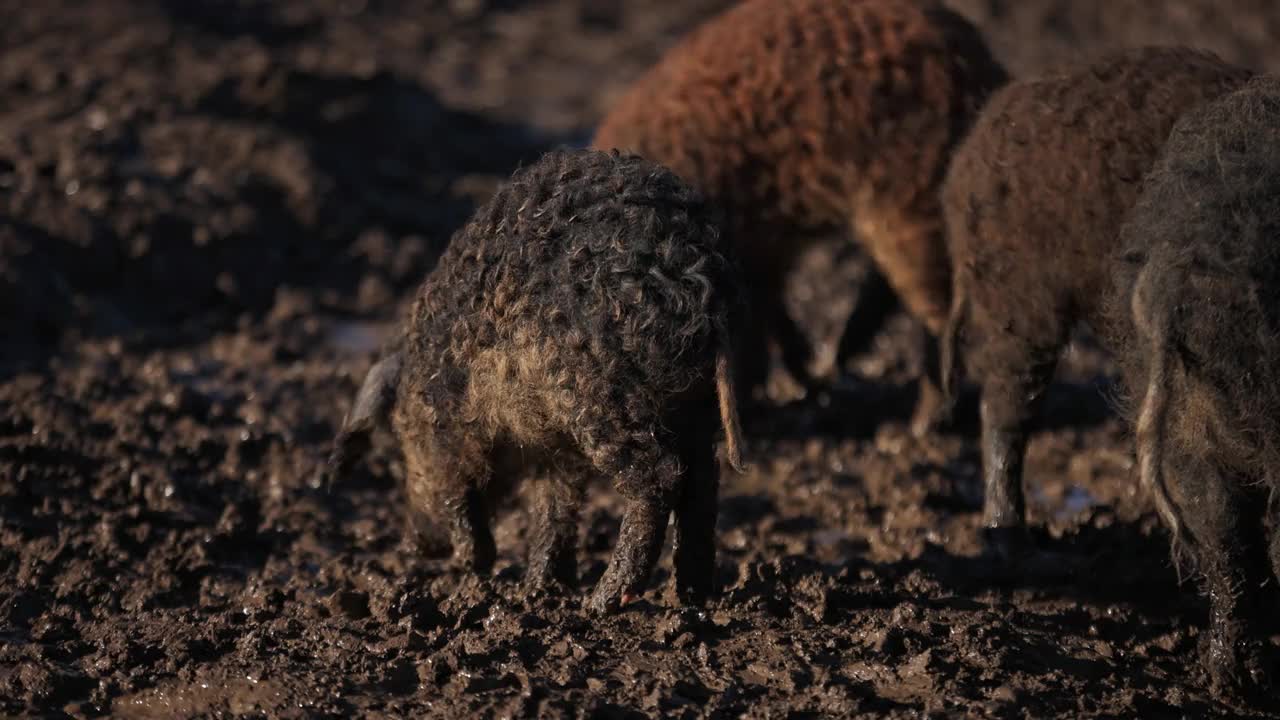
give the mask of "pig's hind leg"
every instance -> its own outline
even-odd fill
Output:
[[[653,431],[628,424],[624,431],[606,433],[610,440],[622,436],[622,442],[584,442],[584,450],[600,472],[615,479],[615,486],[623,501],[623,516],[613,554],[589,601],[589,608],[598,613],[612,612],[643,592],[659,557],[669,517],[681,480],[683,471],[678,453],[667,448],[657,440]]]
[[[425,437],[415,435],[402,436],[407,468],[406,482],[408,499],[413,509],[428,518],[435,518],[448,529],[454,562],[479,575],[488,575],[496,559],[496,548],[490,524],[492,509],[488,491],[492,474],[486,446],[468,438],[438,435]]]
[[[677,595],[683,603],[699,606],[713,593],[716,551],[716,529],[720,467],[716,456],[715,431],[719,423],[713,407],[700,415],[701,420],[685,434],[681,455],[684,477],[675,506],[676,530],[673,561],[676,579]]]
[[[590,476],[587,468],[575,468],[557,467],[535,482],[531,521],[532,527],[526,582],[533,587],[546,587],[555,582],[569,588],[577,584],[577,558],[578,522],[586,484]]]
[[[986,355],[978,366],[982,368],[977,374],[981,389],[980,407],[983,486],[982,526],[988,548],[1002,558],[1011,559],[1024,554],[1030,547],[1025,523],[1024,464],[1029,434],[1056,366],[1057,347],[1034,347],[1018,338],[1008,338],[1005,342],[983,342],[976,354]]]
[[[1264,650],[1260,597],[1270,576],[1262,518],[1265,499],[1256,498],[1247,484],[1202,458],[1170,456],[1163,466],[1173,484],[1171,508],[1187,537],[1175,539],[1193,558],[1210,603],[1210,623],[1204,659],[1215,691],[1249,691],[1269,686],[1270,671]]]

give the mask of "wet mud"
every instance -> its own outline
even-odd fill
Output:
[[[1238,707],[1213,697],[1198,661],[1207,610],[1190,577],[1179,584],[1158,519],[1131,477],[1130,436],[1108,408],[1115,366],[1086,336],[1069,351],[1028,454],[1029,501],[1043,560],[1018,577],[1001,574],[978,553],[978,451],[973,423],[918,441],[906,429],[921,363],[911,320],[897,316],[832,391],[804,399],[779,382],[776,407],[747,427],[754,464],[746,475],[725,474],[719,520],[718,596],[703,610],[681,608],[670,592],[670,556],[665,554],[650,592],[615,617],[593,618],[580,605],[604,567],[618,526],[618,502],[605,483],[591,489],[580,532],[582,593],[526,595],[521,583],[528,523],[518,496],[498,516],[498,569],[487,582],[457,574],[403,519],[402,460],[384,433],[356,472],[325,488],[316,473],[373,354],[450,234],[511,170],[557,145],[580,145],[624,86],[723,0],[650,3],[613,1],[147,0],[0,2],[0,400],[0,715],[203,717],[431,716],[476,717],[1275,717],[1277,707]],[[1280,14],[1259,1],[958,0],[1016,75],[1125,43],[1192,41],[1259,68],[1280,70]],[[806,258],[789,300],[825,358],[868,267],[856,251],[833,241]]]

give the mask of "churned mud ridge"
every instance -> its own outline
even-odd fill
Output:
[[[912,322],[900,316],[851,365],[855,378],[819,397],[798,399],[779,381],[778,408],[748,428],[754,465],[746,476],[727,475],[719,511],[718,597],[702,611],[683,610],[669,594],[671,557],[662,557],[652,591],[617,616],[594,620],[580,606],[608,560],[621,506],[604,482],[590,488],[580,527],[579,593],[523,595],[528,520],[519,496],[498,515],[496,574],[486,582],[455,574],[403,521],[402,456],[383,433],[357,471],[326,489],[315,473],[376,349],[449,235],[512,169],[561,144],[580,145],[619,93],[691,25],[727,3],[322,0],[0,3],[0,373],[0,715],[160,717],[519,716],[625,717],[784,716],[1274,717],[1276,708],[1231,708],[1212,699],[1196,658],[1204,634],[1206,605],[1172,570],[1165,533],[1131,477],[1130,437],[1105,405],[1114,367],[1086,338],[1068,353],[1027,456],[1028,500],[1048,560],[1021,578],[995,576],[973,541],[980,505],[975,427],[919,441],[906,430],[922,360]],[[1068,55],[1129,34],[1111,27],[1099,38],[1020,18],[1070,6],[1085,14],[1125,3],[1028,1],[967,8],[1017,75],[1059,50]],[[865,258],[846,247],[816,246],[787,299],[822,353],[827,354],[868,270]],[[1247,11],[1238,38],[1213,36],[1240,61],[1264,51]],[[1247,3],[1204,2],[1227,16]]]

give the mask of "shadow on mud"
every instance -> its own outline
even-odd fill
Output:
[[[227,39],[248,35],[267,45],[286,45],[296,42],[320,29],[321,25],[316,19],[289,22],[279,16],[272,3],[252,2],[228,2],[217,0],[159,0],[156,5],[177,24]]]
[[[743,411],[744,430],[753,437],[787,440],[814,438],[826,440],[869,439],[886,423],[908,424],[920,395],[917,382],[902,384],[872,382],[845,375],[837,385],[820,391],[817,395],[774,405],[760,405]],[[1087,382],[1057,381],[1048,389],[1041,411],[1030,429],[1032,433],[1072,429],[1084,431],[1101,425],[1115,416],[1114,404],[1109,398],[1116,388],[1108,378],[1100,377]],[[980,434],[978,388],[967,384],[960,392],[949,419],[938,428],[938,432],[977,440]]]
[[[989,557],[956,557],[932,546],[917,560],[903,563],[896,573],[922,568],[961,593],[990,588],[1046,590],[1093,604],[1124,602],[1154,610],[1186,609],[1186,599],[1195,595],[1195,585],[1189,581],[1181,585],[1171,560],[1167,535],[1149,527],[1155,519],[1146,516],[1132,523],[1114,520],[1106,509],[1095,511],[1095,518],[1108,518],[1102,523],[1087,522],[1060,538],[1052,538],[1041,528],[1032,528],[1034,548],[1028,557],[1011,566]]]

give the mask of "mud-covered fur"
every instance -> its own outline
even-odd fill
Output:
[[[334,465],[341,465],[351,441],[388,412],[407,461],[407,491],[412,507],[448,526],[455,558],[478,572],[488,572],[496,556],[489,520],[497,496],[523,474],[536,476],[528,581],[575,580],[576,517],[590,477],[610,477],[624,500],[624,515],[613,557],[592,598],[592,609],[609,611],[643,590],[658,556],[671,509],[677,514],[675,564],[678,593],[688,602],[700,602],[712,588],[718,470],[715,436],[723,426],[729,462],[740,469],[740,440],[730,358],[730,329],[742,312],[737,269],[723,251],[717,211],[667,169],[636,157],[595,151],[557,152],[518,172],[455,235],[417,297],[401,343],[369,375],[335,445]]]
[[[1206,53],[1188,49],[1150,47],[1113,53],[1086,65],[1067,67],[1038,79],[1012,83],[993,95],[966,140],[956,149],[943,189],[950,255],[954,265],[955,298],[941,348],[945,395],[953,397],[961,368],[981,386],[984,500],[983,526],[998,550],[1022,537],[1025,510],[1022,469],[1028,430],[1064,345],[1082,320],[1097,329],[1120,226],[1177,118],[1190,109],[1242,86],[1251,74]]]
[[[1274,496],[1280,485],[1280,237],[1280,79],[1260,76],[1239,90],[1184,116],[1176,125],[1121,234],[1122,261],[1116,263],[1114,291],[1107,306],[1108,332],[1126,377],[1128,413],[1135,423],[1139,472],[1169,530],[1180,567],[1189,564],[1202,575],[1211,606],[1208,666],[1216,686],[1252,685],[1266,678],[1267,664],[1261,652],[1265,638],[1260,616],[1275,600],[1262,594],[1280,572],[1280,521]],[[1270,523],[1270,569],[1266,538]]]
[[[744,339],[739,365],[744,388],[759,387],[767,371],[770,344],[779,345],[789,373],[809,384],[810,347],[785,310],[783,299],[784,280],[806,244],[818,235],[843,230],[859,239],[905,306],[934,333],[941,331],[949,305],[950,278],[937,195],[948,155],[989,93],[1007,80],[1005,72],[992,57],[979,33],[964,19],[933,0],[746,0],[694,31],[625,94],[599,126],[593,146],[628,149],[668,166],[725,207],[730,240],[738,249],[758,323],[752,336]],[[846,332],[837,356],[837,370],[882,319],[856,312]],[[862,303],[884,311],[893,303]],[[921,389],[935,395],[931,382]]]

